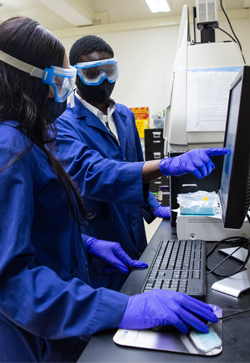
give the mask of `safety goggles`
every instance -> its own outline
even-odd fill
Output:
[[[43,70],[35,67],[19,60],[1,51],[0,52],[0,60],[12,66],[25,72],[30,74],[30,76],[41,78],[43,83],[48,84],[55,97],[55,101],[61,103],[65,101],[69,97],[72,92],[74,88],[76,77],[77,72],[75,68],[70,66],[70,68],[68,69],[55,66],[52,66]]]
[[[118,78],[118,63],[116,58],[106,59],[97,61],[77,63],[74,67],[77,69],[77,73],[84,84],[88,85],[98,85],[102,83],[106,79],[111,83],[115,82]]]

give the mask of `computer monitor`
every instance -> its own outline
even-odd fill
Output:
[[[221,176],[221,180],[219,192],[222,209],[222,217],[225,228],[236,229],[240,229],[248,212],[250,204],[250,66],[244,65],[232,84],[230,90],[224,146],[228,148],[229,152],[224,158]],[[212,289],[237,297],[243,292],[250,289],[250,264],[248,260],[245,270],[230,277],[216,282],[212,285]],[[240,248],[232,257],[244,261],[247,257],[247,250]],[[229,248],[220,251],[229,254],[235,249]]]
[[[222,211],[223,224],[225,228],[236,229],[240,229],[244,221],[250,205],[250,66],[245,65],[241,70],[230,87],[229,101],[228,105],[226,129],[225,133],[224,146],[229,149],[229,153],[224,158],[221,176],[221,180],[219,192]]]

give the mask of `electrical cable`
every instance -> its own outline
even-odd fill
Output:
[[[234,42],[238,44],[236,40],[227,32],[221,28],[219,27],[216,28],[228,35]]]
[[[236,245],[233,247],[239,247],[212,269],[207,265],[206,268],[208,270],[207,274],[212,273],[219,277],[223,277],[223,278],[232,276],[241,271],[244,269],[249,259],[250,255],[250,241],[249,239],[244,237],[236,236],[237,237],[232,237],[223,239],[217,242],[214,246],[207,254],[206,258],[208,259],[208,258],[216,249],[221,243],[227,242]],[[216,269],[222,264],[232,255],[240,248],[245,246],[246,244],[247,246],[248,252],[245,260],[237,270],[232,273],[226,274],[226,275],[215,272]]]
[[[196,44],[196,28],[195,24],[196,25],[195,21],[196,15],[196,7],[193,7],[193,24],[194,38],[193,44]]]
[[[234,31],[230,21],[223,6],[222,1],[223,0],[220,0],[220,5],[223,12],[227,20],[231,30],[239,46],[241,53],[244,63],[245,64],[246,64],[245,57],[244,57],[241,44]]]
[[[240,245],[238,248],[226,257],[218,264],[212,269],[207,272],[207,274],[214,272],[214,270],[215,270],[220,266],[228,259],[237,251],[242,247]]]
[[[218,318],[219,322],[221,320],[226,320],[224,319],[231,318],[233,316],[243,313],[250,312],[250,309],[246,309],[246,310],[237,311],[228,315],[224,316],[220,318]]]
[[[238,38],[237,37],[234,31],[230,21],[223,6],[222,1],[223,0],[220,0],[220,2],[221,8],[229,24],[231,30],[233,34],[236,39],[241,51],[242,51],[242,48]]]

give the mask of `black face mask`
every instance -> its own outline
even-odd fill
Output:
[[[48,97],[45,104],[44,109],[46,113],[50,118],[51,119],[51,123],[53,122],[66,110],[67,106],[67,100],[61,103],[56,102],[55,99],[56,98],[52,98]]]
[[[115,82],[111,83],[109,83],[106,78],[100,85],[95,86],[91,86],[84,84],[77,76],[77,81],[76,83],[79,90],[84,99],[91,104],[93,103],[102,104],[106,102],[110,97],[115,85]]]

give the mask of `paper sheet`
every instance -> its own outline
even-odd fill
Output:
[[[187,132],[221,131],[225,130],[229,93],[230,85],[242,67],[225,67],[223,68],[188,69],[187,76]]]

